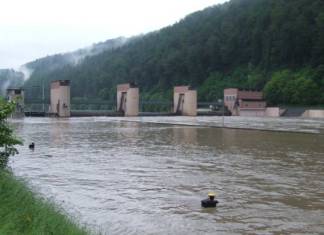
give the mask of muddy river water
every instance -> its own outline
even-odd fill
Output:
[[[324,232],[324,137],[323,133],[324,121],[310,121],[299,128],[297,119],[297,131],[309,128],[311,133],[295,133],[226,129],[202,126],[209,120],[203,118],[193,126],[158,124],[160,118],[137,119],[109,118],[93,118],[54,119],[44,118],[28,118],[12,121],[17,133],[24,141],[25,145],[19,147],[20,154],[11,158],[10,166],[15,174],[23,179],[36,191],[46,198],[53,201],[74,218],[94,231],[104,234],[319,234]],[[220,203],[216,209],[202,209],[200,203],[210,190],[216,192]],[[178,124],[183,120],[179,117],[166,120],[161,117],[160,122]],[[27,145],[34,141],[36,146],[34,151],[29,150]],[[288,119],[279,128],[284,129]],[[258,124],[263,122],[259,120],[253,121]],[[274,122],[269,120],[267,126]]]

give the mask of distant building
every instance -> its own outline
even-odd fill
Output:
[[[229,88],[224,90],[224,103],[225,105],[232,114],[234,116],[265,116],[266,105],[266,101],[263,98],[263,93],[258,91],[252,91],[240,90],[236,88]]]
[[[16,106],[15,113],[14,111],[13,117],[20,117],[24,116],[24,90],[20,88],[11,88],[7,89],[6,97],[8,101],[12,101],[16,102]]]

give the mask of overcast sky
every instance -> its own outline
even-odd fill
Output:
[[[188,14],[209,6],[225,2],[227,0],[114,0],[116,1],[108,0],[1,0],[0,9],[0,68],[16,68],[25,63],[44,56],[58,53],[70,51],[90,45],[94,43],[121,36],[131,36],[159,29],[163,27],[174,23],[181,19]]]

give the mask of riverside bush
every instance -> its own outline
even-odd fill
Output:
[[[9,126],[7,122],[7,117],[13,112],[15,107],[15,103],[13,102],[8,102],[0,98],[0,170],[6,167],[8,160],[9,156],[14,155],[18,153],[17,149],[14,146],[22,143],[20,141],[13,135],[13,131]]]

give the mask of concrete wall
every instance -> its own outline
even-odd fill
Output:
[[[124,112],[126,109],[126,105],[127,91],[123,92],[124,91],[117,91],[117,112]],[[124,97],[123,94],[123,93],[125,93]],[[122,99],[123,98],[123,101]]]
[[[251,110],[245,109],[247,110],[240,110],[239,112],[239,116],[248,117],[265,117],[266,113],[266,110],[264,109],[257,109]]]
[[[242,99],[255,100],[262,100],[263,98],[263,93],[259,91],[253,91],[239,90],[238,93],[238,99]]]
[[[71,116],[70,103],[70,84],[68,80],[60,80],[56,81],[53,81],[51,84],[50,101],[51,99],[50,112],[56,114],[57,114],[58,117],[69,117]]]
[[[139,89],[137,88],[130,88],[127,93],[126,104],[125,116],[138,116],[139,112]]]
[[[267,108],[266,109],[265,116],[268,117],[280,117],[282,112],[279,107],[269,107]]]
[[[50,96],[50,108],[49,112],[52,113],[54,113],[58,115],[57,105],[59,100],[60,94],[59,88],[53,88],[51,83]]]
[[[265,109],[266,107],[266,102],[264,101],[248,101],[240,100],[239,102],[240,106],[240,110],[245,109]]]
[[[197,91],[195,90],[190,90],[186,92],[184,98],[183,111],[183,115],[190,116],[197,116]]]
[[[240,116],[253,117],[280,117],[282,110],[278,107],[268,107],[270,108],[252,109],[240,109]]]
[[[173,99],[173,112],[176,113],[178,108],[178,105],[180,94],[185,94],[183,93],[178,93],[174,92]],[[183,101],[179,101],[181,102],[180,105],[179,109],[182,110],[183,110],[183,105],[184,99]]]
[[[196,90],[192,90],[189,86],[177,86],[179,87],[174,87],[174,94],[173,99],[174,109],[174,113],[177,113],[178,105],[179,107],[180,113],[181,115],[190,116],[197,116],[197,92]],[[180,97],[183,99],[179,100],[179,98]],[[180,100],[180,105],[179,103]]]
[[[309,118],[324,118],[324,110],[307,110],[303,113],[302,117]]]
[[[117,86],[117,111],[119,112],[123,112],[125,116],[138,116],[139,112],[139,87],[138,89],[135,85],[129,84],[121,84]]]

